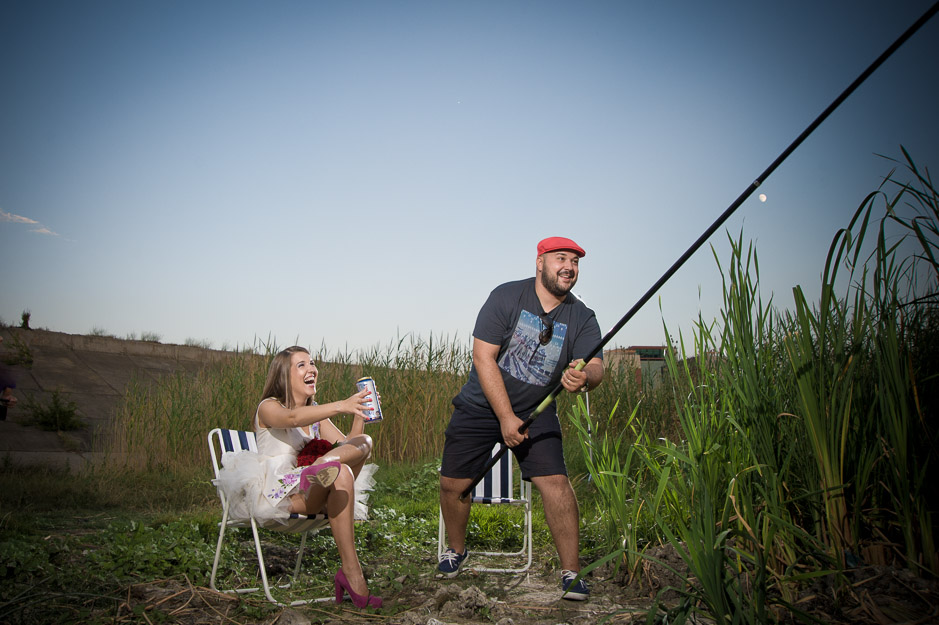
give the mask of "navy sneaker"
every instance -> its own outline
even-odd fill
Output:
[[[464,548],[463,554],[458,554],[452,549],[448,549],[439,557],[438,572],[443,576],[449,578],[455,577],[459,572],[463,564],[469,556],[468,550]]]
[[[562,570],[561,578],[561,584],[564,591],[562,595],[562,599],[581,601],[588,600],[590,591],[584,579],[574,581],[579,573],[569,570]]]

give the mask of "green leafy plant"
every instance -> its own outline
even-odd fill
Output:
[[[184,521],[175,521],[162,526],[155,527],[135,522],[113,524],[103,533],[102,547],[89,553],[89,563],[117,579],[124,579],[141,576],[149,578],[158,578],[183,574],[196,583],[206,583],[206,573],[210,570],[214,553],[214,544],[206,540],[197,524]]]
[[[49,404],[42,404],[31,396],[27,396],[26,403],[26,409],[30,416],[29,423],[47,431],[71,431],[86,428],[84,421],[79,417],[77,404],[73,401],[64,399],[58,390],[52,392]]]
[[[26,578],[32,576],[45,574],[51,567],[47,548],[41,541],[35,540],[11,539],[0,541],[0,579],[6,579],[18,577]]]

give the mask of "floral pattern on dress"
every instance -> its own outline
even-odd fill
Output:
[[[299,482],[299,473],[288,473],[277,478],[277,485],[269,491],[267,495],[270,498],[276,501],[282,500]]]

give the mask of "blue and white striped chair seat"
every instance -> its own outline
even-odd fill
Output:
[[[502,459],[475,487],[472,499],[473,503],[492,504],[511,504],[515,502],[513,498],[514,492],[512,477],[513,470],[510,453],[506,452]],[[496,446],[496,450],[500,447]]]
[[[295,601],[284,603],[274,598],[268,578],[258,531],[259,527],[273,531],[289,533],[302,533],[301,541],[293,574],[294,579],[299,572],[301,561],[307,538],[310,532],[317,532],[329,523],[326,514],[309,515],[292,513],[286,523],[269,523],[262,526],[256,519],[234,519],[229,517],[229,504],[224,493],[218,490],[223,509],[222,518],[219,524],[219,536],[210,581],[210,587],[219,592],[241,594],[255,592],[262,588],[268,600],[278,605],[299,605],[315,602],[330,601],[330,597]],[[251,527],[263,587],[244,588],[221,590],[216,587],[216,580],[224,537],[227,529],[235,527]],[[257,452],[257,442],[254,432],[217,428],[208,433],[208,442],[214,475],[217,480],[222,467],[221,460],[223,453]],[[291,587],[289,582],[276,587],[284,589]]]
[[[464,567],[475,571],[493,572],[520,573],[529,569],[533,560],[532,531],[531,483],[514,477],[514,455],[507,451],[475,487],[471,499],[474,504],[519,506],[524,509],[523,547],[517,552],[488,552],[471,550],[473,555],[485,556],[506,557],[516,559],[520,556],[525,556],[527,560],[522,566],[495,568],[478,565],[471,558]],[[446,548],[445,527],[441,510],[439,515],[438,534],[438,559]],[[496,444],[492,451],[492,456],[498,452],[502,445]],[[518,482],[518,496],[515,495],[516,481]]]

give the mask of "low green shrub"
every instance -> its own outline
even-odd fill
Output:
[[[42,404],[31,396],[27,396],[26,403],[26,409],[29,415],[28,423],[46,431],[70,431],[83,429],[87,426],[79,416],[77,404],[73,401],[64,399],[58,390],[52,392],[51,401],[47,404]]]

